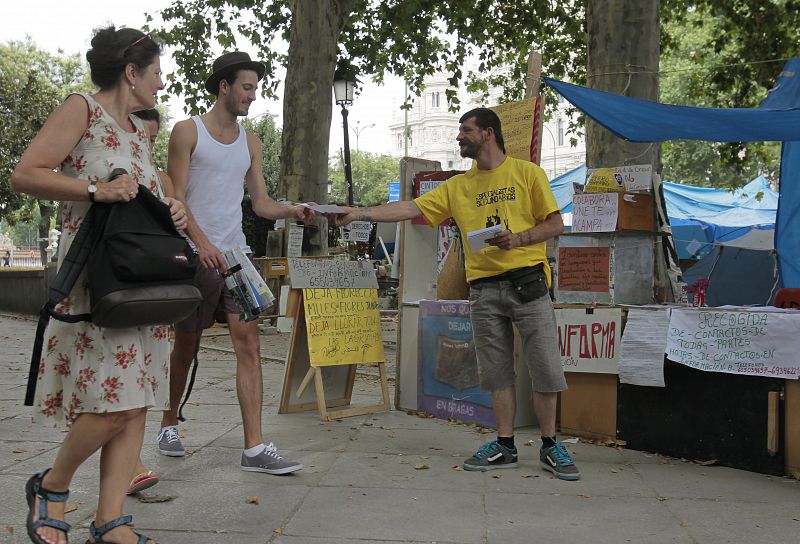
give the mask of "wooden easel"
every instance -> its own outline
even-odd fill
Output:
[[[316,407],[319,412],[321,421],[330,421],[335,419],[389,410],[389,395],[385,361],[366,362],[357,364],[369,364],[378,366],[382,402],[378,404],[333,410],[329,409],[349,405],[351,400],[356,371],[356,364],[344,363],[321,366],[312,365],[311,360],[302,289],[292,288],[287,303],[287,316],[293,318],[292,336],[288,355],[280,404],[278,413],[286,413],[310,410]],[[314,400],[307,390],[313,379],[314,385]],[[374,278],[374,272],[370,268],[370,272],[377,289],[377,282]]]

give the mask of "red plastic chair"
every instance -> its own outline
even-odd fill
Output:
[[[800,288],[782,288],[777,291],[773,304],[775,307],[796,309],[800,309]]]

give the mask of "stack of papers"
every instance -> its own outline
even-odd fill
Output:
[[[468,232],[468,242],[472,252],[476,253],[490,246],[486,243],[502,231],[502,226],[498,224],[486,228]]]

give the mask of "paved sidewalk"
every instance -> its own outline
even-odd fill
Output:
[[[316,412],[277,415],[284,366],[272,356],[264,358],[264,435],[291,458],[303,462],[305,469],[287,477],[242,472],[238,466],[243,437],[235,395],[234,358],[218,335],[201,354],[202,365],[181,432],[190,454],[184,459],[159,456],[154,445],[160,415],[149,415],[143,455],[146,464],[160,474],[163,481],[141,495],[157,503],[128,498],[125,509],[134,516],[137,528],[164,544],[247,543],[306,544],[481,543],[741,543],[797,543],[800,539],[800,483],[796,481],[714,466],[702,466],[646,453],[581,443],[568,446],[583,474],[581,482],[558,481],[538,467],[538,431],[532,427],[517,431],[520,467],[480,474],[460,471],[461,462],[491,435],[472,428],[394,411],[321,424]],[[63,433],[31,424],[29,410],[22,403],[35,321],[0,315],[0,487],[5,495],[0,504],[0,544],[28,542],[24,524],[26,512],[23,485],[31,474],[51,465]],[[71,542],[85,542],[96,498],[97,455],[80,470],[71,487],[69,522],[73,524]],[[377,401],[377,386],[369,376],[356,381],[354,404]],[[284,339],[262,336],[265,355]]]

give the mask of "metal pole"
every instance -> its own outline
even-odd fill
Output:
[[[344,158],[345,174],[347,186],[347,198],[348,206],[353,206],[354,202],[353,197],[353,184],[351,166],[349,141],[348,118],[348,111],[344,105],[342,105],[342,111],[344,135]]]
[[[556,141],[554,136],[552,132],[546,125],[542,125],[545,130],[547,130],[548,134],[550,135],[553,142],[553,174],[552,178],[557,177],[556,160]]]

